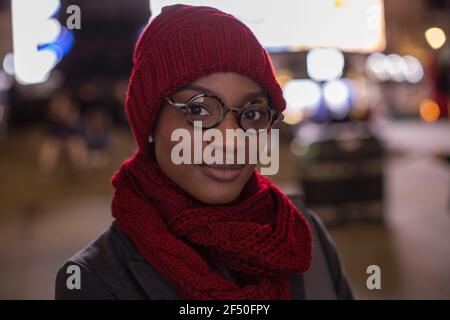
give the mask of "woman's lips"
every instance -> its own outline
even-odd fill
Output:
[[[244,164],[212,164],[210,165],[204,164],[200,166],[200,167],[203,172],[209,177],[218,181],[223,182],[228,182],[233,180],[239,175],[242,170],[246,165]]]

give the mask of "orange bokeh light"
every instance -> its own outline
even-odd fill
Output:
[[[420,104],[419,110],[421,118],[425,121],[429,122],[433,122],[437,120],[439,118],[440,114],[440,109],[438,104],[433,100],[429,99],[424,99]]]

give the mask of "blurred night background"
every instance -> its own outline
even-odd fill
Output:
[[[307,205],[323,219],[332,235],[357,298],[364,299],[450,299],[450,42],[450,0],[338,0],[180,1],[191,4],[208,4],[232,13],[249,25],[270,53],[288,104],[284,122],[280,126],[280,172],[271,178],[288,194],[302,194]],[[110,177],[135,148],[124,114],[124,101],[131,68],[133,47],[143,27],[164,6],[178,1],[120,0],[97,1],[81,0],[0,0],[0,299],[52,299],[56,270],[69,258],[109,225],[112,191]],[[381,269],[381,290],[369,290],[366,285],[368,265],[378,265]]]

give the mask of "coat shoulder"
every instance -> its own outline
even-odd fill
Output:
[[[137,284],[129,274],[126,265],[126,260],[133,251],[130,247],[130,243],[125,242],[114,223],[110,227],[103,232],[100,236],[70,258],[58,271],[56,276],[55,291],[55,299],[105,299],[132,298],[137,299],[142,297],[142,293]],[[130,296],[120,297],[117,293],[126,293]]]
[[[306,286],[306,297],[311,296],[315,298],[323,299],[324,296],[333,297],[332,299],[336,299],[349,300],[354,299],[353,293],[345,271],[342,265],[334,242],[327,229],[319,217],[311,210],[306,207],[303,196],[300,195],[288,196],[292,202],[299,210],[309,223],[313,234],[313,264],[311,269],[306,273],[309,285]],[[329,279],[328,287],[324,282],[324,279]]]

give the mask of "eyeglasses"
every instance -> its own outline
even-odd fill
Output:
[[[219,97],[207,93],[203,93],[194,96],[185,103],[176,103],[167,97],[166,101],[178,110],[183,110],[187,122],[193,125],[195,121],[201,121],[203,130],[215,127],[222,121],[228,112],[236,112],[236,123],[245,131],[251,129],[257,130],[264,129],[268,129],[284,118],[281,112],[274,111],[267,101],[250,102],[239,108],[226,107]]]

